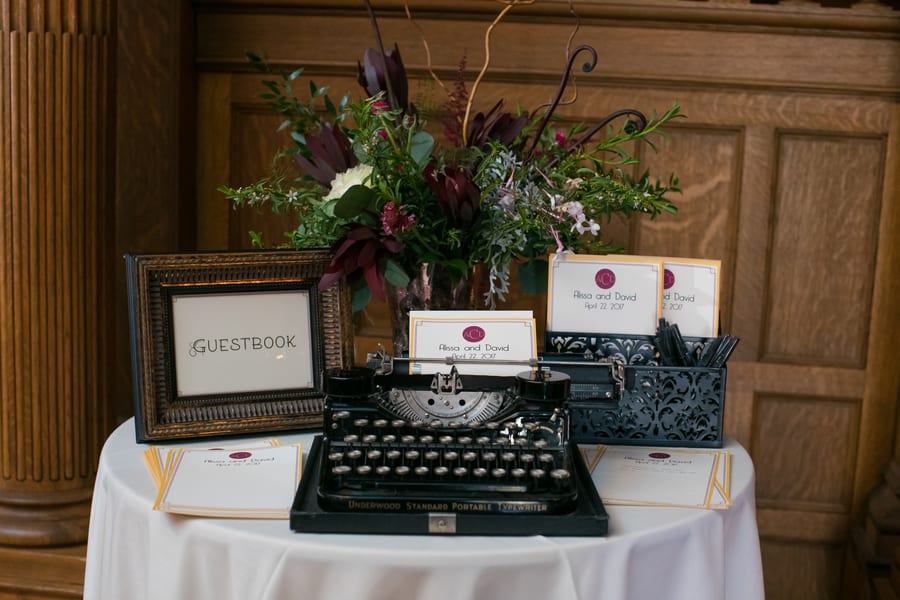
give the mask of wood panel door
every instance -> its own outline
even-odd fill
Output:
[[[644,152],[643,160],[656,173],[676,172],[682,181],[678,216],[614,224],[616,237],[630,253],[719,259],[723,261],[722,328],[742,339],[729,367],[725,431],[748,448],[755,461],[758,514],[768,598],[840,598],[842,567],[852,528],[862,523],[867,494],[877,485],[892,454],[899,380],[892,343],[900,334],[896,304],[900,267],[897,165],[900,160],[900,15],[877,2],[862,2],[850,9],[828,9],[811,2],[784,5],[666,0],[633,7],[604,2],[576,4],[581,18],[576,40],[595,44],[602,58],[596,72],[578,79],[578,100],[563,111],[571,119],[592,122],[623,106],[662,113],[677,99],[688,118],[671,127],[657,154]],[[304,66],[317,84],[356,95],[355,64],[371,37],[367,20],[354,3],[336,2],[327,7],[299,1],[276,3],[197,2],[198,134],[197,174],[198,240],[201,249],[248,247],[247,229],[261,230],[272,240],[294,225],[291,220],[231,209],[216,187],[252,182],[268,173],[272,156],[285,140],[275,131],[279,122],[260,102],[260,76],[249,72],[242,58],[245,49],[260,52],[286,67]],[[568,1],[552,1],[525,8],[494,30],[491,67],[480,88],[478,103],[486,107],[499,97],[531,107],[546,102],[555,90],[572,24]],[[401,46],[404,60],[420,91],[430,90],[419,28],[430,42],[433,69],[448,79],[465,48],[470,66],[480,64],[483,32],[492,18],[482,2],[412,2],[415,28],[402,16],[402,2],[378,2],[383,37]],[[385,308],[375,305],[357,319],[357,357],[388,336]],[[544,309],[542,302],[519,296],[509,306]]]

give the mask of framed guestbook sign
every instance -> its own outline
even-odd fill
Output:
[[[136,438],[141,442],[180,438],[227,435],[320,427],[322,412],[322,372],[352,365],[352,337],[349,292],[341,282],[324,290],[318,285],[331,256],[327,250],[287,250],[172,254],[129,254],[126,261],[135,410]]]

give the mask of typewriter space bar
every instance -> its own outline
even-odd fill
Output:
[[[528,486],[504,483],[441,482],[405,481],[392,480],[388,481],[380,480],[361,480],[345,481],[343,487],[353,489],[365,489],[425,492],[442,492],[447,493],[462,492],[511,493],[522,494],[528,492]]]

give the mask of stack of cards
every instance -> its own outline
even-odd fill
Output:
[[[185,447],[151,447],[144,452],[144,460],[158,488],[158,493],[153,509],[172,513],[197,516],[268,519],[287,519],[300,478],[302,467],[302,443],[283,445],[276,438],[251,444],[220,446],[213,448]]]
[[[594,448],[582,448],[582,453],[596,483],[604,504],[668,506],[711,509],[729,509],[732,503],[730,495],[731,483],[731,453],[726,450],[686,449],[599,445]]]
[[[720,261],[621,255],[598,256],[570,254],[551,255],[549,274],[548,313],[547,331],[652,336],[661,317],[678,325],[683,335],[690,337],[709,338],[718,335]]]

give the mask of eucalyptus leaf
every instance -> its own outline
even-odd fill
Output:
[[[335,215],[335,206],[339,199],[332,199],[323,202],[320,209],[322,213],[328,217],[333,218]]]
[[[374,192],[366,186],[357,184],[350,187],[336,203],[334,207],[334,214],[340,218],[351,219],[363,213],[372,203],[374,199]]]
[[[424,131],[420,131],[412,136],[410,146],[410,155],[417,164],[424,167],[427,163],[431,155],[432,150],[434,146],[434,139],[431,135]]]
[[[409,284],[410,279],[406,272],[396,262],[391,259],[387,259],[385,263],[385,278],[392,286],[399,288],[404,288]]]

